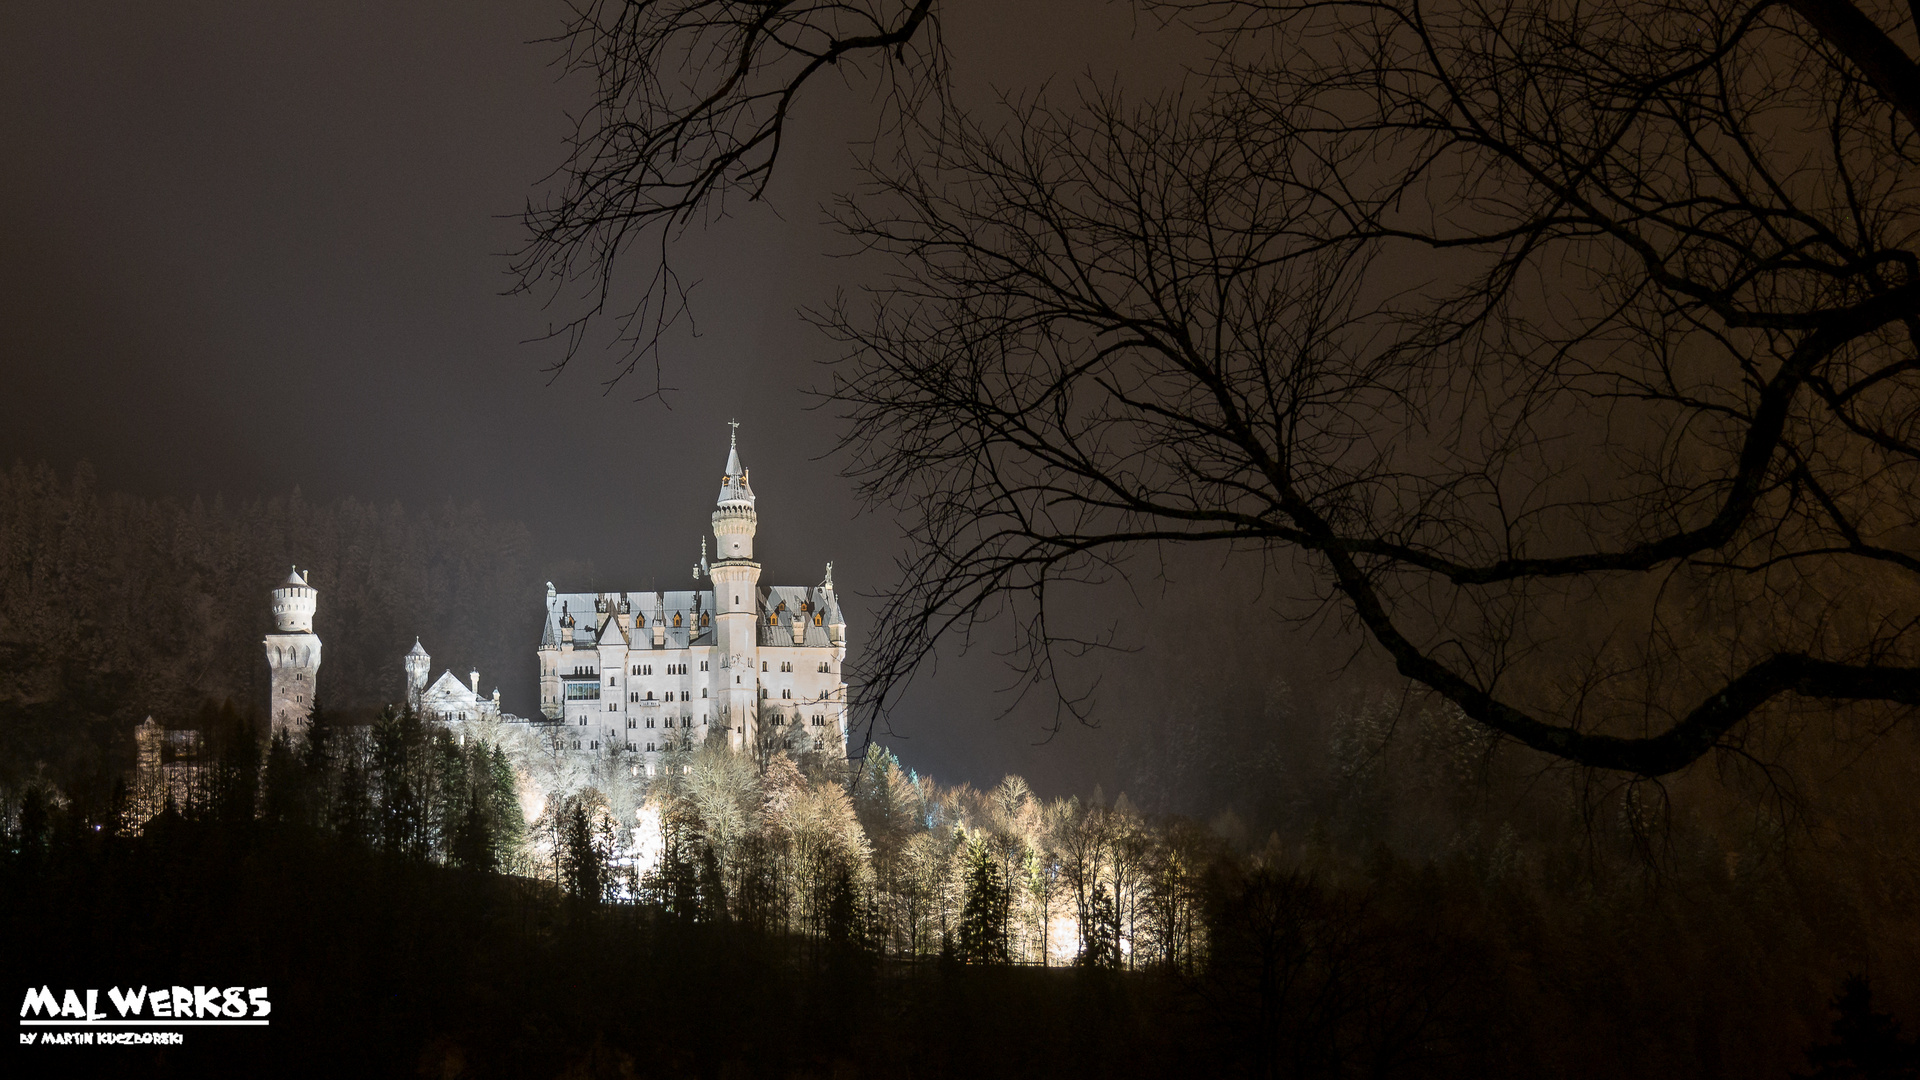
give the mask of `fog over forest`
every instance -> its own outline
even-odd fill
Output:
[[[0,817],[0,953],[26,993],[2,1075],[224,1076],[775,1080],[1119,1077],[1920,1079],[1920,0],[792,0],[265,4],[183,0],[168,5],[0,5]],[[651,620],[624,592],[677,591]]]

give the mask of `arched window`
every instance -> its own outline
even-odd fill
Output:
[[[673,626],[677,628],[682,626],[682,613],[676,612],[673,617]]]

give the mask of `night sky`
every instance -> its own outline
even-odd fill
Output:
[[[700,332],[673,336],[663,351],[666,402],[638,400],[653,385],[648,371],[609,389],[617,353],[592,349],[556,378],[554,346],[533,341],[555,315],[528,296],[508,296],[507,255],[523,237],[516,214],[561,159],[568,115],[586,89],[552,67],[560,5],[439,2],[286,6],[231,3],[7,5],[0,18],[0,203],[7,256],[0,260],[0,460],[95,465],[102,487],[158,496],[306,494],[427,505],[451,499],[530,526],[542,566],[563,589],[684,587],[704,534],[726,451],[726,420],[735,419],[760,502],[764,583],[813,584],[830,558],[843,594],[884,588],[900,546],[890,517],[862,515],[830,452],[839,421],[806,395],[835,349],[796,315],[877,270],[835,255],[847,245],[820,223],[822,201],[854,180],[848,143],[875,114],[859,87],[812,97],[770,198],[688,237],[679,250]],[[1121,733],[1178,700],[1254,711],[1275,673],[1313,683],[1341,653],[1338,645],[1285,631],[1244,593],[1252,579],[1197,571],[1134,597],[1112,590],[1087,609],[1146,651],[1127,657],[1103,695],[1101,731],[1071,727],[1043,746],[1046,701],[996,720],[1009,701],[989,691],[1008,679],[988,643],[919,685],[882,737],[911,765],[946,780],[987,783],[1016,770],[1057,795],[1109,783]],[[1190,47],[1102,2],[958,5],[945,23],[963,103],[1090,76],[1148,88],[1172,78]],[[533,712],[533,637],[521,670],[499,673],[510,711]],[[857,651],[863,618],[858,600],[849,612]]]

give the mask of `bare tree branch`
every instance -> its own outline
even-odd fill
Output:
[[[557,38],[563,71],[592,79],[594,100],[575,122],[567,159],[554,175],[560,191],[523,211],[528,240],[512,261],[516,292],[540,292],[563,314],[544,335],[562,344],[556,372],[588,346],[591,332],[610,316],[621,354],[608,388],[647,362],[653,366],[652,395],[663,390],[658,352],[662,335],[688,314],[687,288],[671,256],[686,227],[725,213],[729,195],[759,200],[772,180],[793,112],[822,72],[833,71],[850,83],[872,81],[896,119],[945,94],[944,64],[933,0],[813,0],[575,0],[567,27]]]
[[[1137,105],[1092,92],[1068,109],[1020,106],[994,126],[953,120],[925,135],[916,165],[876,171],[882,195],[843,205],[847,231],[900,261],[900,279],[862,307],[846,300],[817,319],[851,348],[831,391],[850,421],[846,444],[866,498],[903,509],[915,544],[869,660],[866,709],[883,710],[939,638],[1011,609],[1030,679],[1053,680],[1044,601],[1050,581],[1108,581],[1144,546],[1225,542],[1255,558],[1306,557],[1336,603],[1410,676],[1453,701],[1472,719],[1553,756],[1653,778],[1727,745],[1783,698],[1920,704],[1915,640],[1916,361],[1915,127],[1860,42],[1803,14],[1810,3],[1429,5],[1408,1],[1169,5],[1222,37],[1212,75],[1182,94]],[[1583,664],[1595,673],[1571,699],[1552,689]]]

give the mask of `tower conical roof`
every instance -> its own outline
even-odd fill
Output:
[[[747,471],[741,462],[737,449],[737,424],[733,424],[735,431],[730,441],[729,455],[717,504],[721,506],[736,506],[752,509],[756,501],[748,480]]]
[[[410,656],[420,656],[425,657],[429,655],[420,642],[416,637],[416,642],[407,655]]]

